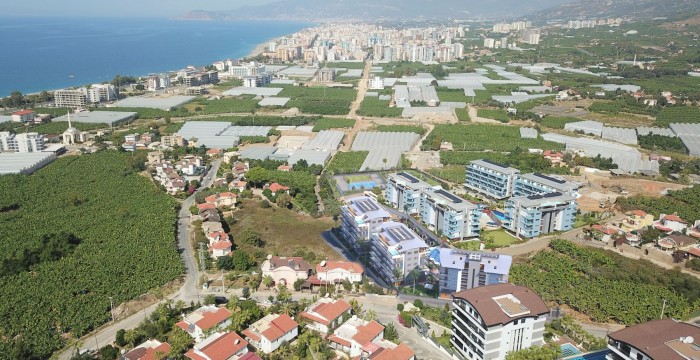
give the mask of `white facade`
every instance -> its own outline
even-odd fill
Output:
[[[420,262],[424,249],[427,249],[427,245],[418,235],[403,224],[394,222],[388,222],[381,225],[376,232],[372,234],[370,258],[370,264],[382,278],[390,282],[401,282],[414,269],[420,267]]]
[[[12,134],[8,132],[0,132],[0,151],[24,153],[35,152],[41,152],[44,148],[44,139],[39,133],[30,133]]]
[[[372,232],[374,232],[378,226],[390,219],[390,214],[373,198],[362,196],[346,199],[346,205],[341,207],[341,230],[345,239],[346,239],[357,253],[361,252],[362,248],[361,244],[369,240]]]
[[[380,90],[384,89],[385,85],[385,82],[383,78],[379,77],[374,77],[369,79],[369,88],[372,90]]]
[[[350,281],[352,283],[358,283],[362,281],[363,275],[363,269],[361,265],[357,263],[342,261],[323,261],[318,265],[316,267],[316,274],[319,281],[327,283],[337,283],[346,280]]]

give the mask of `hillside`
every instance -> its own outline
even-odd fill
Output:
[[[470,18],[483,16],[501,18],[507,18],[561,4],[571,0],[533,0],[525,2],[517,0],[407,0],[403,1],[391,0],[379,0],[375,1],[365,0],[337,0],[333,1],[317,0],[282,0],[270,4],[244,6],[233,10],[211,11],[194,10],[184,15],[182,19],[199,20],[217,20],[262,19],[320,21],[335,20],[349,20],[354,19],[367,21],[386,19]]]
[[[662,1],[654,0],[578,0],[574,2],[561,4],[557,6],[534,12],[526,16],[528,19],[539,20],[551,20],[564,19],[620,17],[638,20],[660,17],[666,17],[673,18],[685,16],[691,13],[700,11],[700,1],[696,0],[666,0]]]

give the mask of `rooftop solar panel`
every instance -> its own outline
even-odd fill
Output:
[[[497,166],[503,168],[508,168],[508,166],[497,162],[495,162],[491,160],[485,159],[483,159],[481,160],[492,165]]]
[[[559,179],[552,177],[539,173],[534,173],[535,176],[551,181],[557,183],[561,184],[565,184],[566,182],[565,180]]]
[[[374,211],[378,210],[379,208],[375,202],[365,199],[356,202],[356,204],[359,208],[365,212]]]
[[[464,201],[460,198],[459,198],[453,194],[446,191],[442,189],[440,189],[435,192],[447,198],[453,202],[454,203],[461,203]]]
[[[398,175],[405,178],[406,179],[410,182],[412,183],[416,183],[420,182],[419,180],[409,174],[404,172],[399,172]]]

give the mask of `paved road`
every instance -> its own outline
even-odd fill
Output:
[[[181,288],[175,293],[168,297],[169,300],[182,300],[186,302],[197,301],[199,296],[198,285],[199,273],[192,249],[189,242],[189,231],[191,224],[189,208],[194,202],[194,194],[183,201],[179,215],[178,236],[178,245],[185,267],[185,280]],[[153,312],[160,302],[150,306],[135,314],[111,324],[106,325],[91,334],[85,336],[79,340],[76,346],[82,349],[95,350],[112,343],[119,329],[131,329],[136,327],[148,316]],[[215,160],[203,181],[200,190],[210,187],[214,180],[222,160]],[[52,357],[64,360],[70,359],[76,348],[67,348],[57,353]]]

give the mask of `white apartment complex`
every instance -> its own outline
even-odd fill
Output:
[[[376,232],[372,234],[370,257],[370,265],[380,277],[391,283],[400,282],[407,277],[412,270],[420,267],[422,255],[428,247],[427,245],[418,235],[403,224],[391,221],[383,224],[379,226]]]
[[[12,134],[9,132],[0,132],[0,152],[16,152],[20,153],[39,152],[44,149],[44,138],[39,134],[34,132],[30,133]]]
[[[376,231],[377,227],[390,219],[390,215],[375,199],[365,196],[358,196],[347,199],[345,205],[341,207],[341,231],[344,238],[348,241],[355,251],[359,253],[363,252],[363,245],[371,238],[371,233]]]
[[[506,283],[479,287],[455,293],[453,297],[452,329],[453,333],[451,340],[454,347],[463,358],[479,360],[490,360],[505,359],[509,352],[514,352],[533,346],[540,346],[544,344],[545,321],[549,312],[549,308],[535,292],[526,287]]]

